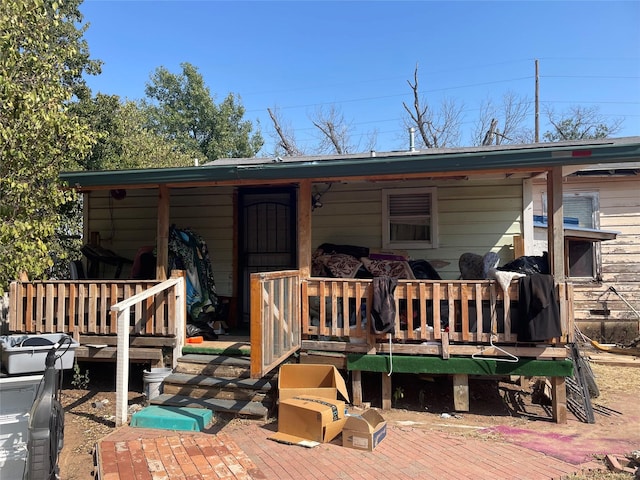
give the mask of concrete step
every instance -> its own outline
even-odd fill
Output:
[[[170,394],[201,398],[213,398],[233,400],[264,401],[268,395],[275,391],[276,384],[268,378],[257,379],[243,378],[232,378],[210,377],[199,374],[172,373],[163,380],[163,391]]]
[[[151,405],[163,405],[193,408],[203,408],[218,412],[231,413],[237,415],[263,419],[266,420],[270,413],[270,405],[265,405],[261,403],[248,401],[204,398],[195,398],[179,395],[175,395],[163,393],[150,401]]]
[[[203,354],[187,354],[179,358],[174,372],[195,375],[201,375],[209,377],[234,378],[250,378],[250,357],[242,356],[209,355]]]

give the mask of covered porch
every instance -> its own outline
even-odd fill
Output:
[[[548,377],[552,387],[552,414],[555,421],[561,423],[567,421],[565,377],[572,375],[573,367],[566,344],[573,341],[572,291],[569,282],[556,283],[563,335],[536,343],[522,343],[517,340],[518,320],[515,311],[519,301],[517,284],[515,280],[504,293],[496,281],[399,281],[394,298],[397,307],[394,332],[380,335],[371,333],[371,313],[374,293],[371,280],[303,278],[298,271],[261,273],[252,275],[252,295],[251,360],[252,376],[259,376],[284,362],[295,352],[303,352],[299,362],[332,364],[351,373],[353,405],[361,405],[368,400],[363,397],[362,372],[380,372],[383,410],[392,407],[392,373],[400,373],[452,375],[454,383],[454,408],[458,411],[469,411],[469,376],[500,377],[518,376],[527,377]],[[414,318],[413,329],[401,323],[402,304],[406,306],[407,318]],[[319,302],[321,306],[319,323],[310,313],[311,305]]]
[[[458,411],[469,411],[469,376],[541,376],[549,378],[553,389],[552,415],[556,422],[566,422],[565,377],[572,375],[572,365],[565,345],[573,341],[573,319],[571,309],[571,283],[556,283],[563,334],[546,342],[522,343],[517,341],[518,321],[516,311],[519,298],[516,281],[505,291],[493,280],[456,281],[400,280],[394,296],[397,309],[394,334],[375,335],[370,330],[373,297],[372,280],[305,277],[300,270],[254,273],[251,279],[252,292],[250,342],[251,377],[260,378],[301,351],[300,362],[330,363],[351,375],[352,404],[361,405],[370,400],[363,396],[362,372],[379,372],[382,391],[382,409],[392,407],[392,373],[452,375],[454,383],[454,408]],[[69,333],[81,343],[75,355],[84,360],[117,362],[118,424],[126,423],[126,395],[130,363],[142,362],[157,366],[175,367],[185,344],[185,282],[180,272],[176,272],[164,282],[100,281],[55,281],[15,282],[11,284],[9,329],[13,333]],[[401,320],[406,316],[415,319],[411,329]],[[315,305],[320,305],[319,316],[309,314]]]
[[[611,162],[637,154],[637,145],[605,141],[586,144],[547,144],[417,152],[392,152],[388,154],[290,158],[276,162],[269,159],[225,159],[202,167],[106,172],[74,172],[63,175],[66,181],[85,195],[85,239],[94,238],[93,233],[104,229],[103,242],[127,259],[142,245],[155,246],[155,279],[149,281],[102,279],[18,282],[11,285],[10,333],[68,332],[90,349],[100,344],[118,363],[117,386],[123,400],[133,348],[151,347],[162,351],[164,365],[174,365],[182,350],[186,334],[186,287],[183,277],[171,275],[168,250],[170,226],[178,221],[195,223],[208,232],[207,240],[218,245],[223,294],[236,299],[248,312],[251,349],[251,376],[257,379],[303,351],[305,361],[333,362],[341,369],[352,372],[353,403],[364,402],[360,371],[380,372],[384,408],[391,408],[391,372],[453,374],[457,409],[468,408],[468,376],[473,375],[549,376],[554,390],[553,418],[562,423],[566,418],[564,378],[572,373],[565,345],[573,341],[572,286],[566,281],[562,197],[563,167],[591,162]],[[433,244],[410,251],[419,258],[444,258],[451,265],[440,280],[399,279],[394,295],[393,334],[372,334],[373,280],[362,278],[326,278],[311,275],[314,247],[325,241],[348,241],[373,247],[384,247],[380,234],[384,231],[383,190],[403,187],[443,191],[432,205],[445,227],[431,229]],[[561,321],[561,335],[541,342],[522,342],[517,339],[519,294],[516,281],[504,289],[491,279],[459,280],[455,265],[460,254],[471,248],[477,252],[498,251],[504,262],[527,254],[533,238],[531,179],[543,173],[547,178],[548,260]],[[293,191],[288,224],[295,240],[287,253],[294,261],[294,268],[247,269],[239,245],[244,230],[237,190],[252,187]],[[115,189],[130,191],[125,200],[113,201],[108,192]],[[322,201],[326,206],[317,211],[318,193],[332,188]],[[118,422],[126,421],[126,405],[120,405]],[[233,313],[237,321],[246,313],[240,309]]]

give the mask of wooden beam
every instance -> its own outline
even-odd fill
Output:
[[[251,346],[250,363],[251,378],[259,378],[263,376],[263,330],[262,319],[262,289],[259,280],[251,275],[250,282],[250,342]]]
[[[117,347],[110,347],[96,348],[88,346],[78,346],[75,350],[75,359],[83,361],[110,361],[112,362],[117,360]],[[129,348],[128,355],[129,363],[150,363],[152,367],[163,367],[163,360],[162,349],[158,348]]]
[[[533,222],[534,214],[533,183],[531,178],[523,179],[522,186],[522,206],[523,210],[521,239],[521,245],[516,245],[514,241],[514,257],[518,258],[525,255],[531,255],[534,249],[535,238]]]
[[[551,377],[552,393],[552,415],[556,423],[567,424],[566,391],[566,382],[565,377]]]
[[[332,341],[303,340],[301,348],[305,351],[321,351],[380,354],[389,354],[389,343],[374,343],[372,347],[366,344]],[[521,358],[546,359],[560,359],[567,358],[567,350],[564,346],[554,347],[547,346],[539,347],[518,347],[510,345],[500,345],[500,347],[511,354]],[[442,345],[402,344],[392,344],[392,353],[411,355],[425,355],[442,356]],[[449,356],[466,356],[477,355],[484,351],[483,355],[488,359],[492,358],[485,345],[455,345],[449,345]]]
[[[547,231],[548,237],[548,258],[550,270],[556,281],[564,281],[565,277],[564,247],[563,210],[562,167],[554,167],[547,173],[547,211],[548,227]]]
[[[453,390],[454,408],[456,411],[460,411],[469,412],[469,393],[468,374],[453,374]]]
[[[381,373],[382,391],[382,410],[391,410],[392,406],[392,381],[391,376],[384,372]]]
[[[311,239],[312,235],[311,202],[312,189],[310,180],[302,180],[299,185],[297,205],[298,243],[298,268],[303,278],[309,277],[311,269],[312,241]]]
[[[157,336],[130,336],[130,347],[145,347],[149,348],[158,347],[173,347],[177,342],[176,337],[172,336],[163,337]],[[89,335],[79,334],[79,342],[83,345],[94,345],[117,346],[117,336],[113,335]]]
[[[160,185],[158,189],[159,193],[158,199],[157,218],[156,248],[157,252],[156,278],[160,280],[166,280],[168,268],[168,240],[170,220],[170,193],[167,185]]]
[[[352,379],[352,399],[353,405],[359,407],[363,405],[363,401],[362,378],[361,371],[351,371]]]

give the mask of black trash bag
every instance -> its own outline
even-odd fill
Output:
[[[413,273],[416,279],[420,279],[441,280],[440,276],[433,266],[427,261],[422,259],[416,260],[409,260],[408,262]]]
[[[550,274],[548,259],[548,252],[544,252],[542,256],[522,256],[502,266],[497,268],[497,270],[504,271],[509,271],[521,273],[525,275],[542,274]]]

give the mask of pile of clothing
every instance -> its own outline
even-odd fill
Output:
[[[187,293],[187,309],[188,313],[187,326],[187,337],[203,336],[205,340],[214,340],[218,338],[212,326],[217,317],[217,312],[220,305],[217,295],[212,267],[207,246],[201,236],[189,228],[181,229],[171,226],[169,233],[169,262],[170,270],[178,269],[186,271]]]

